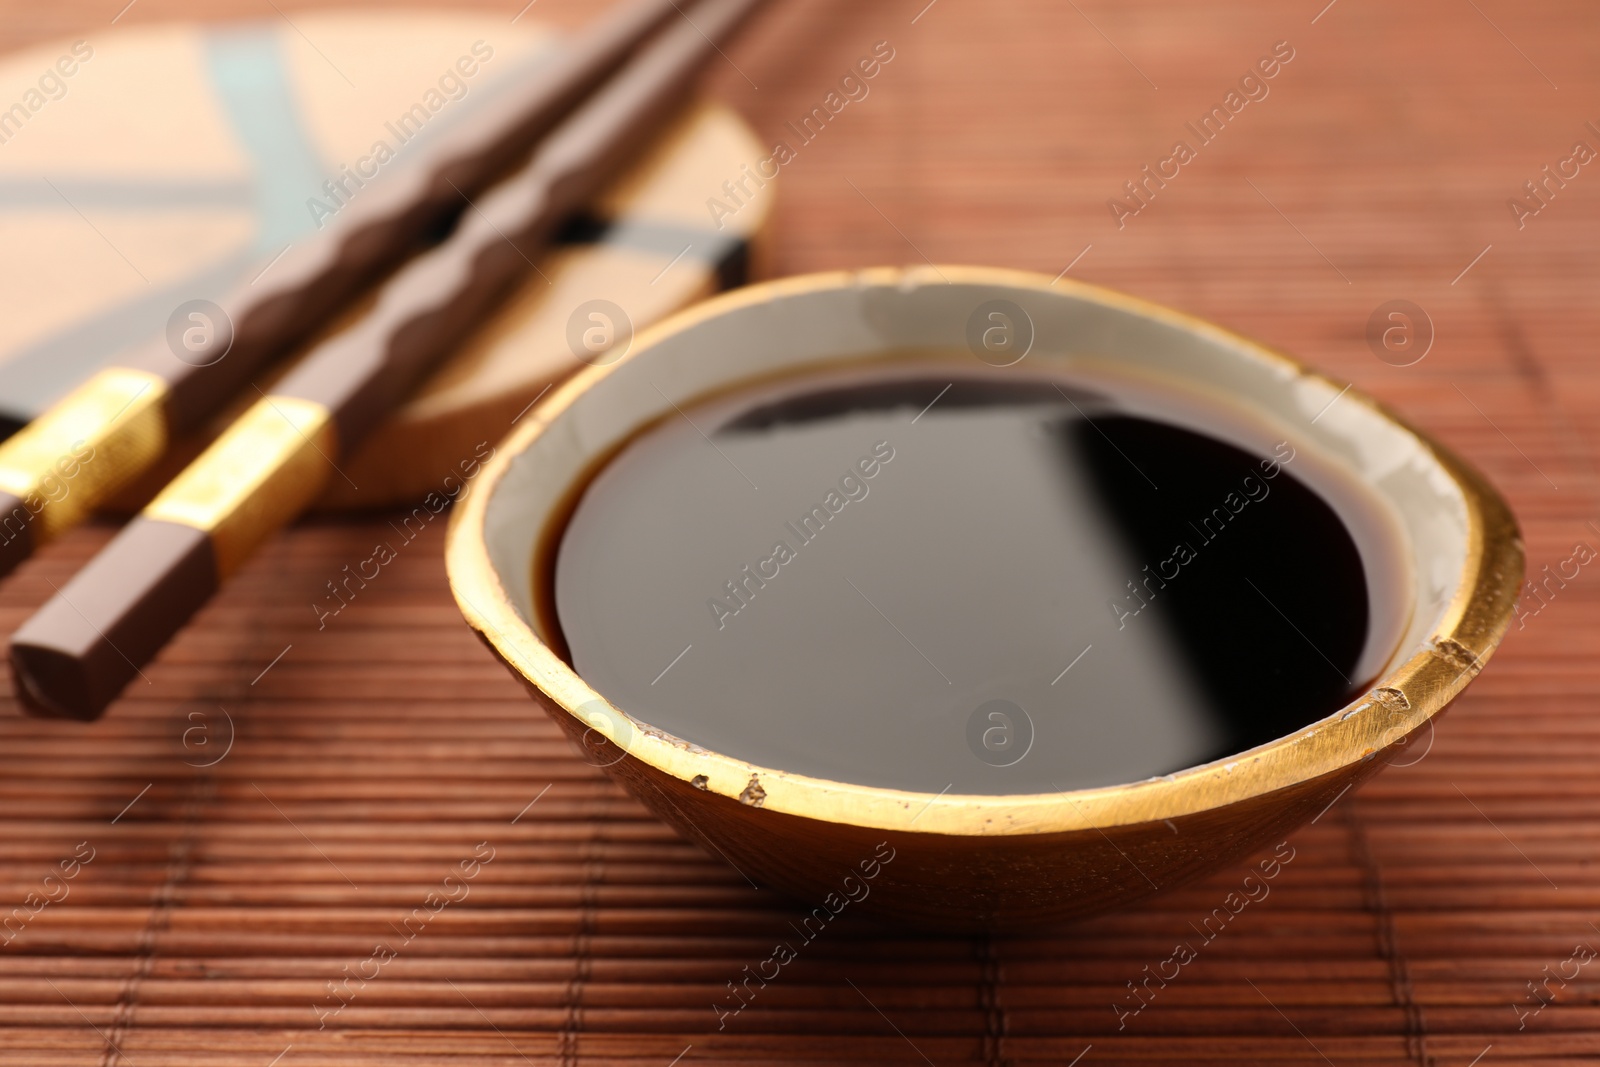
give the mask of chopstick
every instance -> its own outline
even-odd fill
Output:
[[[194,348],[185,347],[182,358],[165,337],[154,339],[93,375],[0,446],[0,576],[84,518],[98,505],[152,466],[174,439],[201,426],[266,363],[332,320],[353,298],[463,210],[467,202],[512,168],[536,142],[678,9],[673,0],[628,0],[578,35],[552,63],[492,105],[451,127],[418,164],[386,173],[345,204],[333,224],[293,246],[250,283],[240,285],[220,303],[227,321],[198,324]]]
[[[362,440],[444,354],[479,324],[532,264],[527,255],[614,173],[684,97],[698,68],[763,0],[703,0],[692,12],[647,43],[620,72],[555,128],[526,165],[472,204],[448,239],[405,265],[379,288],[373,308],[351,327],[321,343],[209,447],[12,636],[10,655],[20,700],[30,712],[57,717],[95,719],[147,662],[267,539],[304,509]]]

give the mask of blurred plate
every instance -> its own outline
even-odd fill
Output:
[[[7,313],[0,317],[0,418],[18,426],[122,350],[158,334],[180,303],[215,298],[259,275],[289,245],[310,235],[340,207],[326,184],[355,169],[386,171],[416,165],[442,129],[503,93],[557,54],[559,36],[530,22],[452,13],[296,13],[289,20],[230,25],[170,24],[119,28],[89,41],[44,44],[0,59],[0,249],[0,285]],[[568,233],[519,293],[344,468],[323,505],[366,508],[416,498],[433,489],[484,441],[492,444],[542,388],[582,364],[568,338],[569,319],[591,326],[594,300],[617,306],[635,330],[749,273],[752,242],[770,212],[770,184],[717,226],[706,203],[764,154],[746,125],[725,109],[704,103],[690,110]],[[207,435],[199,435],[120,503],[133,503],[194,454]]]

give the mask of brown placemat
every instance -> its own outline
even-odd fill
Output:
[[[299,526],[256,560],[96,726],[0,719],[0,917],[61,888],[0,951],[0,1064],[173,1065],[751,1063],[1033,1063],[1582,1064],[1600,1058],[1599,962],[1578,960],[1600,946],[1600,814],[1596,578],[1585,566],[1507,641],[1413,766],[1390,769],[1288,840],[1296,858],[1211,941],[1198,929],[1244,880],[1244,866],[1123,913],[1047,934],[987,939],[913,937],[840,922],[722,1028],[712,1007],[788,933],[796,910],[683,842],[582,763],[467,632],[446,594],[436,521],[321,631],[311,605],[395,531],[383,518]],[[1442,437],[1490,474],[1523,519],[1532,572],[1600,541],[1594,460],[1600,383],[1593,360],[1599,178],[1588,165],[1519,230],[1505,202],[1591,134],[1596,13],[1576,2],[1522,9],[1501,1],[1212,3],[785,3],[730,55],[715,87],[775,141],[881,39],[896,50],[866,99],[852,103],[784,167],[773,265],[782,272],[930,259],[1009,265],[1073,273],[1217,319],[1348,377]],[[1119,231],[1106,205],[1280,39],[1297,50],[1270,88]],[[1396,297],[1421,303],[1438,332],[1427,359],[1404,369],[1378,361],[1363,336],[1373,308]],[[110,533],[78,531],[0,586],[0,627],[8,631]],[[94,34],[122,5],[2,3],[4,45]],[[1162,969],[1180,941],[1198,954],[1134,1016],[1129,986]],[[143,0],[123,21],[194,15],[192,0]],[[204,12],[290,19],[297,8],[235,0]],[[541,0],[540,16],[571,24],[588,14],[580,4]]]

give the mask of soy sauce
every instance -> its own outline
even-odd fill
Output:
[[[639,721],[716,752],[784,771],[857,784],[928,792],[1026,794],[1130,782],[1217,760],[1304,728],[1360,695],[1387,659],[1406,616],[1396,527],[1375,497],[1283,427],[1254,422],[1226,403],[1159,383],[1071,379],[1035,372],[974,373],[931,363],[924,367],[886,366],[774,382],[683,409],[629,442],[585,488],[552,556],[555,624],[572,666],[592,687]]]

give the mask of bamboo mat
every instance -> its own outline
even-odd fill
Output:
[[[164,1065],[841,1063],[972,1064],[1578,1064],[1600,1060],[1600,836],[1597,575],[1586,567],[1517,630],[1409,767],[1393,767],[1289,838],[1295,859],[1135,1016],[1127,984],[1160,966],[1244,877],[1243,866],[1122,913],[1054,932],[989,939],[916,937],[840,922],[720,1030],[711,1005],[788,934],[793,908],[677,838],[570,751],[466,630],[446,594],[438,522],[320,631],[310,603],[392,531],[382,517],[300,525],[263,553],[139,679],[104,722],[83,728],[0,716],[0,913],[64,886],[0,951],[0,1064]],[[870,89],[784,166],[772,264],[780,273],[891,262],[979,262],[1071,273],[1213,318],[1305,358],[1386,400],[1478,463],[1510,498],[1523,523],[1533,573],[1600,539],[1595,467],[1600,391],[1594,360],[1600,172],[1586,166],[1519,230],[1505,202],[1599,123],[1593,8],[1486,0],[1172,3],[784,0],[714,75],[714,90],[775,140],[881,39],[896,51]],[[1269,87],[1119,231],[1106,205],[1280,39],[1296,51]],[[11,629],[111,533],[102,526],[76,532],[0,586],[0,626]],[[2,2],[0,44],[9,47],[102,31],[121,4]],[[1363,335],[1375,307],[1400,297],[1426,308],[1438,336],[1424,361],[1401,369],[1375,359]],[[305,5],[229,0],[203,13],[289,19]],[[142,0],[118,24],[194,15],[195,0]],[[540,0],[539,17],[576,25],[587,5]]]

